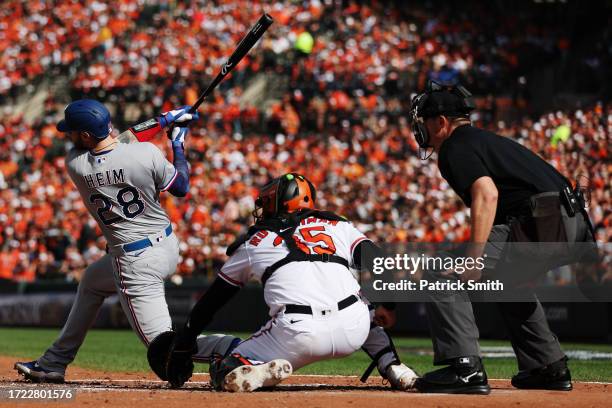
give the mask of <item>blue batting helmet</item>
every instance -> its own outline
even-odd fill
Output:
[[[61,132],[76,131],[83,131],[87,132],[94,137],[98,139],[105,139],[112,131],[110,114],[107,108],[101,103],[91,99],[81,99],[71,103],[65,108],[64,113],[65,117],[57,125],[57,130]]]

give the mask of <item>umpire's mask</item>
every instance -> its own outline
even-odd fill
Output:
[[[424,92],[415,96],[412,101],[412,105],[409,114],[409,119],[414,136],[419,146],[419,155],[422,160],[429,158],[433,152],[433,148],[430,144],[430,136],[425,125],[425,119],[441,115],[452,117],[467,117],[475,107],[471,97],[471,93],[461,85],[447,86],[438,83],[434,81],[429,81]]]
[[[410,116],[410,122],[415,139],[421,149],[427,149],[431,147],[429,144],[429,136],[424,122],[425,118],[423,114],[424,103],[426,102],[428,96],[426,93],[422,93],[415,96],[412,101],[412,105],[409,116]]]

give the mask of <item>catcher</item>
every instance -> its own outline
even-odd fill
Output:
[[[315,209],[316,192],[312,183],[301,175],[291,172],[275,179],[260,190],[254,213],[257,222],[226,250],[230,257],[211,286],[194,307],[185,326],[171,344],[166,374],[172,384],[183,384],[192,374],[192,356],[196,351],[196,339],[215,314],[248,280],[257,279],[264,285],[264,296],[271,318],[259,331],[238,345],[231,354],[214,359],[210,366],[211,383],[215,389],[235,392],[252,391],[261,387],[273,386],[285,379],[295,370],[317,361],[348,356],[361,347],[374,359],[364,378],[377,366],[381,374],[395,389],[406,390],[411,388],[417,377],[413,370],[401,363],[390,338],[382,328],[371,323],[374,315],[360,294],[360,287],[351,269],[365,267],[380,250],[347,220],[331,212]],[[378,320],[388,318],[392,313],[379,311]]]

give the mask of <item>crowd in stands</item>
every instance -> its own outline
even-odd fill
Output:
[[[56,68],[69,75],[71,97],[89,96],[102,100],[112,109],[115,128],[121,129],[175,106],[193,102],[238,41],[265,8],[277,20],[256,51],[246,58],[202,110],[204,114],[187,139],[188,158],[191,164],[191,190],[186,199],[161,196],[181,241],[180,276],[212,276],[225,259],[225,247],[250,223],[256,189],[272,177],[293,170],[307,175],[319,189],[318,205],[349,217],[376,242],[461,241],[469,238],[469,212],[437,172],[435,160],[421,161],[406,118],[412,92],[422,88],[426,80],[460,81],[478,95],[502,92],[517,94],[517,84],[530,63],[562,54],[569,45],[560,32],[521,18],[520,12],[495,30],[495,36],[483,36],[483,27],[470,24],[464,15],[451,21],[449,12],[432,16],[424,7],[411,10],[352,2],[283,2],[269,7],[245,1],[188,4],[180,2],[143,7],[142,1],[125,0],[112,7],[101,1],[37,3],[13,1],[0,14],[0,95],[13,99],[18,89]],[[26,124],[21,117],[0,119],[0,279],[28,281],[57,278],[78,281],[85,266],[104,254],[105,243],[66,174],[64,156],[71,143],[54,129],[62,113],[63,102],[49,97],[43,116],[33,124]],[[583,110],[553,112],[534,119],[505,122],[496,119],[494,98],[481,97],[474,121],[526,145],[571,178],[588,180],[591,191],[589,210],[601,243],[612,239],[609,138],[612,131],[612,105],[602,103]],[[278,102],[254,107],[240,102],[245,84],[258,73],[285,85]],[[170,155],[162,134],[156,143]]]
[[[112,103],[140,102],[141,111],[123,112],[115,118],[119,127],[158,110],[180,90],[188,104],[212,77],[238,41],[263,11],[269,12],[276,21],[263,40],[263,52],[252,53],[239,65],[226,87],[240,83],[262,70],[273,70],[303,84],[302,96],[323,95],[332,103],[344,104],[347,98],[371,98],[383,88],[386,95],[401,93],[400,83],[411,89],[421,89],[428,77],[448,82],[458,80],[477,94],[508,92],[519,102],[528,96],[526,77],[533,67],[566,60],[572,49],[572,33],[552,10],[502,3],[463,2],[460,6],[435,1],[418,3],[403,8],[401,3],[327,0],[306,2],[201,1],[183,2],[144,2],[140,0],[124,0],[117,3],[99,0],[45,2],[8,0],[0,12],[0,101],[12,101],[26,85],[61,72],[70,72],[72,96],[93,95]],[[584,61],[573,61],[573,65],[592,67],[592,72],[582,71],[583,76],[598,77],[604,69],[605,53],[583,54]],[[610,29],[604,29],[595,43],[605,48]],[[236,110],[230,94],[223,102],[225,110]]]
[[[0,85],[0,101],[5,102],[13,101],[22,89],[40,79],[55,73],[64,72],[74,64],[82,65],[89,55],[112,40],[112,36],[117,36],[133,25],[134,18],[138,16],[138,1],[121,2],[117,5],[96,0],[83,2],[65,1],[58,2],[9,0],[4,2],[0,11]]]
[[[319,188],[318,205],[345,215],[377,242],[462,241],[469,237],[468,211],[439,175],[434,160],[422,161],[417,158],[414,141],[404,119],[396,125],[374,115],[368,119],[368,128],[358,124],[337,135],[326,135],[325,139],[315,134],[297,137],[284,134],[270,136],[254,134],[240,138],[217,130],[212,122],[205,120],[193,130],[187,141],[189,160],[191,164],[191,190],[186,200],[164,195],[162,199],[182,243],[182,261],[178,269],[181,275],[211,274],[223,263],[226,246],[250,223],[256,189],[274,176],[290,171],[299,171],[308,176]],[[28,281],[59,276],[68,279],[78,279],[84,266],[104,254],[104,241],[67,176],[63,157],[70,143],[54,130],[54,122],[62,113],[51,110],[47,118],[33,126],[26,125],[19,120],[0,122],[0,277]],[[584,185],[588,179],[591,191],[589,209],[600,242],[611,242],[612,232],[609,138],[612,130],[612,106],[599,104],[591,109],[569,113],[554,112],[535,120],[506,124],[500,122],[494,127],[500,134],[513,138],[539,153],[558,169]],[[570,128],[569,136],[556,141],[554,136],[563,125]],[[165,139],[161,134],[157,144],[169,154]]]

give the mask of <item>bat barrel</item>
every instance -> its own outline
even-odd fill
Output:
[[[211,84],[206,89],[191,108],[189,112],[194,113],[205,99],[223,79],[240,61],[263,35],[263,34],[273,22],[273,18],[268,14],[264,13],[257,22],[241,40],[233,53],[228,59],[226,63],[222,66],[220,71]]]

